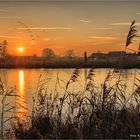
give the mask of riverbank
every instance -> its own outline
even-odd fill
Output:
[[[7,62],[0,62],[0,68],[8,68],[6,69],[15,68],[53,68],[51,69],[56,68],[121,68],[125,69],[136,68],[140,68],[140,61],[136,60],[132,61],[128,61],[121,63],[120,63],[117,61],[108,61],[104,60],[94,61],[89,61],[85,63],[84,61],[80,60],[75,60],[67,61],[63,60],[59,61],[56,60],[52,61],[27,61],[29,62],[22,60],[24,61],[20,61],[16,62],[16,61],[11,63]]]

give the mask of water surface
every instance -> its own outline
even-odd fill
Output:
[[[53,92],[54,92],[54,89],[57,77],[59,77],[59,85],[58,90],[59,94],[62,94],[66,85],[67,81],[70,79],[72,72],[73,74],[74,69],[1,69],[0,72],[0,76],[6,88],[12,87],[16,87],[16,91],[18,95],[25,97],[19,101],[22,103],[23,99],[27,104],[27,108],[31,109],[32,105],[32,98],[34,95],[36,91],[38,80],[40,75],[42,74],[42,79],[46,79],[47,83],[46,84],[48,93]],[[134,69],[129,69],[131,70],[122,70],[122,74],[121,76],[124,81],[126,81],[127,87],[127,94],[128,94],[132,92],[134,76]],[[70,85],[69,88],[72,92],[77,92],[81,90],[84,90],[85,80],[85,69],[81,69],[80,72],[80,77],[79,77],[77,82],[73,84]],[[95,78],[95,85],[100,88],[103,83],[107,74],[111,69],[95,69],[95,75],[94,80]],[[89,68],[88,70],[87,68],[87,74],[88,72]],[[13,99],[12,102],[14,102]]]

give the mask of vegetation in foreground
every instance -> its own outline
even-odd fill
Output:
[[[18,139],[131,139],[133,135],[136,135],[137,140],[140,133],[140,73],[137,71],[135,71],[133,85],[134,83],[133,91],[129,97],[126,91],[126,83],[121,78],[121,72],[118,70],[113,70],[108,73],[103,84],[102,84],[100,88],[95,86],[95,80],[94,69],[90,69],[87,76],[85,80],[85,87],[83,87],[83,90],[75,93],[71,91],[71,87],[76,86],[80,76],[80,70],[76,69],[71,76],[70,80],[64,85],[66,85],[61,94],[59,88],[61,85],[62,79],[58,76],[56,80],[54,91],[50,92],[47,91],[48,86],[47,79],[43,80],[41,75],[39,78],[37,89],[35,94],[33,98],[33,104],[32,111],[29,116],[27,113],[23,118],[19,117],[17,113],[12,116],[14,116],[11,120],[12,127],[8,130],[8,133],[3,130],[3,138],[11,139],[11,137]]]

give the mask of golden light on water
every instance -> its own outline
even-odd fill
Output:
[[[21,69],[19,72],[19,92],[22,97],[24,94],[24,73]]]
[[[20,70],[18,74],[18,82],[19,88],[18,86],[19,90],[19,94],[20,98],[16,98],[18,99],[16,100],[18,104],[19,105],[20,105],[17,110],[17,116],[22,120],[24,120],[25,116],[25,113],[28,111],[24,108],[26,108],[25,99],[24,84],[24,79],[25,81],[24,76],[24,71],[22,70]]]

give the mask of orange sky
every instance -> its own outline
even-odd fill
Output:
[[[137,23],[137,29],[140,30],[140,2],[113,2],[108,2],[0,2],[0,41],[7,40],[8,42],[8,53],[15,55],[32,55],[34,54],[41,55],[43,48],[52,48],[57,55],[64,55],[66,50],[73,49],[77,55],[81,56],[86,50],[90,54],[99,51],[104,52],[120,50],[124,50],[125,42],[127,33],[129,29],[129,26],[132,20],[135,19]],[[129,47],[137,49],[139,41],[133,45]],[[23,47],[25,50],[21,53],[17,52],[19,47]]]

